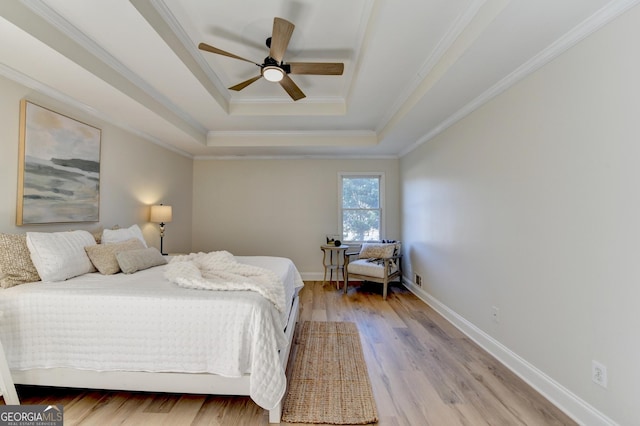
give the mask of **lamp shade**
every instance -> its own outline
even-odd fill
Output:
[[[155,205],[151,206],[150,213],[150,221],[156,223],[167,223],[172,221],[172,207],[167,205],[159,204],[161,205]]]

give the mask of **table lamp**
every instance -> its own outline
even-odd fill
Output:
[[[160,204],[151,206],[150,213],[150,221],[154,223],[159,223],[160,229],[160,250],[161,254],[166,255],[163,251],[163,240],[165,228],[165,224],[172,221],[172,207],[167,205]]]

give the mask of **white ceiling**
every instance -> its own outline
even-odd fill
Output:
[[[443,129],[640,1],[630,0],[254,0],[18,0],[0,1],[0,74],[177,151],[198,158],[238,156],[343,156],[365,158],[402,156]],[[264,40],[270,36],[275,15],[295,23],[296,27],[284,60],[294,62],[343,62],[346,68],[342,76],[291,75],[307,97],[294,103],[279,85],[261,79],[237,93],[226,88],[259,74],[259,69],[250,63],[198,50],[200,41],[259,63],[269,54]]]

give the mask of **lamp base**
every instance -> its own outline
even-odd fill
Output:
[[[160,252],[163,256],[167,256],[169,254],[165,253],[164,254],[163,247],[163,237],[161,234],[160,241]]]

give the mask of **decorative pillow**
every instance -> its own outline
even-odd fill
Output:
[[[395,250],[396,244],[390,243],[363,243],[358,257],[361,259],[378,258],[388,258],[393,256]]]
[[[126,274],[132,273],[152,267],[162,265],[167,263],[166,258],[161,254],[159,250],[153,247],[137,250],[132,250],[116,253],[116,257],[121,270]]]
[[[102,234],[102,238],[101,242],[104,244],[122,242],[128,240],[132,238],[138,238],[143,244],[146,249],[147,245],[140,228],[136,223],[128,228],[118,229],[105,229]]]
[[[85,247],[85,250],[91,261],[101,274],[105,275],[109,275],[117,273],[121,270],[116,257],[116,254],[123,251],[141,249],[145,248],[141,241],[137,238],[133,238],[120,243],[104,244],[98,244]]]
[[[34,232],[27,232],[26,242],[29,249],[34,266],[43,281],[62,281],[76,276],[96,271],[86,253],[84,248],[96,244],[92,235],[88,231],[78,230],[76,231],[48,233]]]
[[[31,259],[29,250],[26,243],[26,234],[8,234],[0,233],[0,287],[7,288],[17,285],[30,282],[40,281],[40,277]]]
[[[90,231],[95,240],[96,244],[101,244],[101,242],[103,230],[102,228],[96,230]]]

